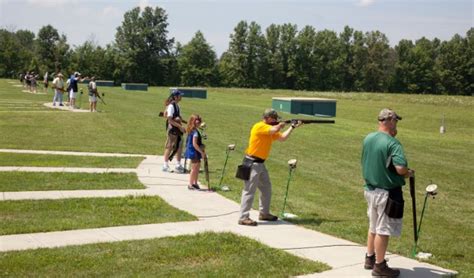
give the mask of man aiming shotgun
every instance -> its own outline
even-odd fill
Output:
[[[237,176],[245,181],[245,185],[242,193],[240,214],[238,224],[250,226],[257,226],[257,222],[250,218],[250,212],[253,202],[255,193],[258,187],[261,193],[259,202],[260,206],[259,220],[272,221],[278,220],[278,217],[270,213],[270,207],[272,187],[268,172],[264,163],[269,155],[273,141],[277,140],[282,142],[287,140],[295,128],[301,125],[301,121],[292,124],[289,128],[282,132],[282,130],[287,123],[278,121],[279,117],[276,111],[272,109],[266,109],[263,115],[263,120],[257,123],[252,127],[250,135],[249,144],[242,165],[240,165],[237,172]]]
[[[402,186],[405,185],[405,178],[410,177],[414,177],[414,170],[408,169],[408,164],[401,144],[395,137],[397,134],[397,122],[403,118],[390,109],[386,108],[380,111],[378,118],[378,131],[370,133],[364,140],[361,160],[363,176],[365,183],[364,195],[368,205],[367,213],[369,220],[369,227],[367,241],[367,252],[364,267],[366,269],[372,269],[372,276],[397,277],[401,272],[397,269],[393,269],[388,266],[385,257],[389,239],[390,236],[400,236],[401,232],[404,203],[403,197]]]

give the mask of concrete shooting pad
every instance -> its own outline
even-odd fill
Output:
[[[47,103],[44,103],[43,105],[49,108],[54,109],[65,111],[74,112],[90,112],[90,110],[80,109],[75,108],[73,109],[68,106],[65,103],[64,106],[59,106],[59,104],[56,104],[56,106],[52,106],[54,105],[50,102]]]
[[[122,89],[127,90],[134,90],[147,91],[148,89],[148,84],[142,83],[122,83],[121,85]]]
[[[316,98],[294,97],[272,97],[272,108],[277,111],[282,112],[293,114],[301,114],[313,116],[334,117],[336,116],[336,99]]]
[[[174,90],[178,90],[184,94],[183,97],[192,98],[198,98],[207,99],[207,90],[203,88],[182,88],[176,87],[174,88],[170,88],[170,95]]]

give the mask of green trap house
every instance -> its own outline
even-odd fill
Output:
[[[136,90],[147,91],[148,89],[148,84],[142,83],[122,83],[121,85],[122,89],[127,90]]]
[[[178,90],[183,93],[183,97],[196,98],[200,98],[207,99],[207,90],[202,88],[170,88],[170,95],[174,90]]]
[[[272,107],[274,110],[293,114],[301,114],[314,116],[329,117],[336,117],[336,99],[315,98],[295,97],[272,97]]]

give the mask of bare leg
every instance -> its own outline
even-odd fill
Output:
[[[367,255],[371,255],[374,254],[374,242],[376,234],[372,233],[369,230],[367,240]]]
[[[388,246],[389,236],[376,234],[375,237],[374,243],[376,256],[376,263],[381,263],[383,262],[385,258],[385,254]]]

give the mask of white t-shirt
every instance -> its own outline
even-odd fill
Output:
[[[54,82],[52,82],[55,88],[62,89],[64,88],[64,84],[63,80],[58,77],[57,77],[52,81]]]
[[[167,117],[172,117],[175,112],[175,110],[173,104],[169,104],[167,107],[166,112]],[[179,112],[180,108],[179,106],[176,102],[175,104]],[[170,124],[168,124],[168,128],[172,128],[172,125]]]

